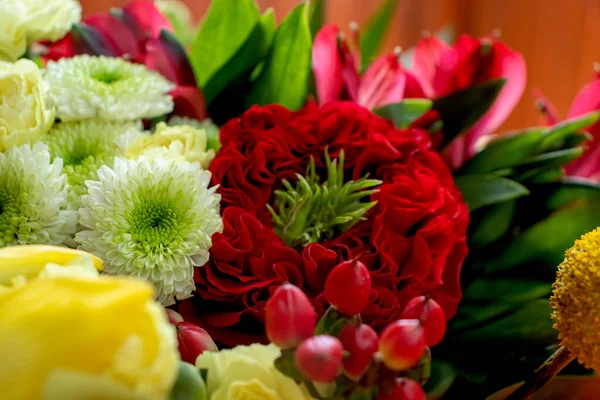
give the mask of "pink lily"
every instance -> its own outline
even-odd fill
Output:
[[[399,50],[392,54],[377,58],[361,77],[360,72],[360,56],[358,44],[358,30],[353,27],[353,38],[352,49],[341,33],[338,27],[334,25],[327,25],[320,30],[315,38],[312,51],[312,67],[315,77],[318,100],[322,104],[338,99],[344,99],[351,100],[370,109],[387,104],[401,101],[404,97],[424,97],[424,93],[418,80],[403,68],[399,61]]]
[[[510,114],[518,102],[524,90],[526,82],[526,71],[525,62],[521,54],[513,50],[492,36],[478,39],[463,34],[452,47],[433,36],[428,36],[419,41],[415,51],[413,62],[413,72],[422,84],[428,98],[444,96],[499,77],[507,79],[506,83],[491,108],[470,130],[454,140],[443,153],[449,165],[455,169],[459,167],[476,153],[476,144],[479,139],[495,132]]]
[[[583,155],[566,166],[565,170],[567,175],[585,178],[600,182],[600,122],[597,122],[586,130],[593,137]],[[600,67],[596,66],[596,74],[594,78],[590,83],[586,84],[576,96],[567,115],[567,119],[577,117],[591,112],[600,110]],[[534,93],[539,108],[542,112],[547,125],[553,125],[561,120],[554,106],[550,101],[546,99],[541,91],[537,90]]]

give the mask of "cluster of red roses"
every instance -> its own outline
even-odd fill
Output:
[[[311,103],[296,113],[279,106],[254,107],[221,128],[222,147],[209,169],[222,197],[223,233],[214,234],[209,263],[195,270],[196,298],[181,303],[180,311],[186,319],[203,327],[215,338],[226,345],[264,342],[264,305],[275,289],[286,282],[294,284],[310,296],[320,314],[327,308],[323,293],[326,276],[341,261],[357,258],[369,268],[373,282],[368,305],[361,315],[365,322],[379,330],[398,319],[408,301],[419,294],[427,293],[442,306],[448,319],[452,316],[461,297],[460,268],[467,251],[466,242],[468,210],[453,182],[451,173],[438,154],[428,149],[429,141],[427,133],[418,129],[397,130],[390,123],[353,102],[332,102],[321,107]],[[335,158],[342,149],[345,154],[345,174],[349,180],[368,175],[383,182],[371,199],[378,202],[364,220],[333,239],[296,248],[287,247],[274,231],[267,205],[284,179],[295,179],[295,173],[303,173],[312,156],[318,167],[323,167],[325,149]]]

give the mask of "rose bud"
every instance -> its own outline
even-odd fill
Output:
[[[331,271],[326,280],[325,285],[324,294],[327,301],[341,312],[348,315],[354,315],[359,314],[366,306],[369,299],[371,287],[371,277],[369,271],[362,262],[353,260],[340,263]]]
[[[298,288],[290,284],[284,284],[277,289],[266,303],[265,310],[265,326],[268,339],[282,349],[289,349],[296,346],[305,339],[313,336],[316,323],[316,313],[311,303],[306,295]]]
[[[401,317],[403,319],[418,319],[423,327],[425,335],[425,346],[433,346],[439,343],[443,339],[446,329],[446,317],[444,311],[436,301],[425,296],[418,296],[409,301]]]
[[[425,400],[426,398],[424,391],[418,382],[405,378],[396,378],[394,385],[390,388],[383,388],[375,400]]]
[[[174,325],[180,322],[183,322],[184,320],[182,316],[177,312],[171,309],[168,309],[167,307],[166,311],[169,322]]]
[[[338,338],[341,342],[344,348],[350,355],[343,360],[343,369],[346,376],[355,381],[358,381],[371,364],[373,354],[377,352],[379,339],[376,332],[369,326],[365,324],[361,324],[360,326],[348,325],[339,333]]]
[[[205,351],[214,352],[218,351],[218,348],[208,333],[203,329],[189,322],[180,322],[175,325],[177,331],[178,345],[180,355],[182,360],[191,364],[195,364],[197,357]]]
[[[305,378],[317,382],[331,382],[337,378],[342,370],[342,364],[344,349],[340,340],[332,336],[326,335],[319,335],[304,340],[297,348],[295,354],[295,363],[296,367]]]
[[[390,369],[396,371],[402,371],[410,368],[417,364],[424,352],[425,348],[425,340],[424,329],[419,321],[415,319],[398,320],[387,326],[383,331],[380,338],[379,347],[384,364]]]

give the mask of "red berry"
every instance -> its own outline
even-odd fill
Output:
[[[295,362],[296,368],[308,379],[317,382],[331,382],[337,378],[342,370],[343,353],[344,351],[342,343],[336,337],[325,335],[319,335],[305,340],[297,347],[295,354]]]
[[[189,322],[180,322],[175,325],[177,331],[178,345],[179,350],[182,360],[191,364],[195,364],[197,357],[205,351],[214,352],[218,351],[218,348],[208,333],[203,329]]]
[[[340,263],[331,271],[326,280],[325,285],[324,294],[327,301],[341,312],[348,315],[353,315],[360,314],[367,304],[369,299],[371,287],[371,277],[369,272],[365,265],[361,262],[352,260]]]
[[[414,319],[402,319],[394,322],[386,327],[382,333],[380,339],[379,348],[383,361],[388,368],[395,371],[402,371],[410,368],[417,364],[424,352],[425,348],[425,337],[423,328],[418,320]]]
[[[265,326],[268,339],[282,349],[289,349],[296,346],[305,339],[313,336],[316,324],[316,313],[308,297],[298,288],[290,284],[285,284],[277,288],[277,289],[267,302],[265,308]]]
[[[446,329],[446,317],[444,311],[436,301],[425,296],[418,296],[409,301],[403,313],[401,318],[406,319],[419,319],[422,325],[425,333],[425,346],[433,346],[441,342],[444,336]]]
[[[369,325],[361,324],[360,326],[348,325],[339,333],[338,338],[343,345],[345,351],[349,353],[348,357],[344,358],[343,365],[345,375],[354,381],[358,381],[371,364],[373,354],[377,352],[379,339],[376,332]]]
[[[418,382],[405,378],[396,378],[393,387],[389,388],[383,388],[375,400],[425,400],[426,398],[424,391]]]

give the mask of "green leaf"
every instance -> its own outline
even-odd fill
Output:
[[[585,202],[562,209],[552,214],[547,218],[541,221],[514,238],[502,254],[485,265],[485,272],[490,273],[508,269],[528,263],[539,262],[546,266],[551,266],[553,271],[562,260],[565,252],[581,235],[600,226],[600,203],[589,203]]]
[[[208,396],[206,385],[200,374],[199,370],[191,364],[181,361],[179,364],[179,372],[175,383],[171,391],[169,399],[172,400],[206,400]]]
[[[491,303],[483,305],[479,304],[474,305],[464,302],[459,308],[456,317],[449,323],[449,327],[452,331],[463,330],[467,329],[493,319],[497,318],[502,315],[515,309],[514,304],[500,303]]]
[[[360,40],[360,48],[362,59],[361,71],[365,71],[376,55],[381,45],[386,31],[392,19],[396,7],[400,0],[385,0],[380,9],[370,19],[367,23],[366,27],[362,30]]]
[[[471,283],[465,292],[463,297],[465,301],[482,302],[520,303],[542,298],[547,298],[552,290],[552,285],[546,282],[524,280],[512,279],[486,279],[477,280]]]
[[[302,3],[289,14],[276,31],[274,40],[267,60],[250,93],[246,103],[248,107],[254,104],[262,105],[276,103],[296,111],[304,104],[308,91],[308,85],[310,74],[311,52],[311,37],[306,8],[306,4]]]
[[[573,131],[579,131],[588,127],[597,122],[600,116],[600,112],[591,112],[580,117],[571,119],[557,124],[553,126],[545,133],[543,138],[537,146],[536,152],[541,153],[553,149],[557,142],[563,142]]]
[[[204,20],[191,47],[190,58],[199,86],[204,87],[210,78],[230,60],[247,40],[259,20],[260,12],[254,0],[213,0]]]
[[[555,210],[574,202],[600,202],[600,183],[594,182],[587,180],[578,180],[575,178],[564,178],[560,185],[547,199],[546,206],[549,210]]]
[[[325,20],[325,0],[307,0],[309,3],[309,23],[310,27],[311,35],[314,38],[323,25]]]
[[[526,306],[507,316],[478,329],[470,330],[463,332],[462,341],[515,341],[520,342],[525,341],[546,342],[550,343],[556,340],[557,334],[553,327],[553,322],[550,316],[552,312],[548,299],[541,299],[530,302]]]
[[[378,115],[393,122],[397,128],[406,128],[413,122],[430,110],[433,104],[431,100],[425,99],[408,99],[401,102],[390,104],[374,109],[373,112]]]
[[[242,78],[248,76],[268,51],[272,43],[275,32],[275,18],[273,10],[269,8],[261,17],[258,24],[256,24],[251,34],[244,44],[230,60],[210,78],[204,87],[202,88],[207,104],[210,104],[224,88],[225,89],[230,83],[238,81]]]
[[[452,364],[439,360],[433,359],[431,366],[431,376],[424,388],[428,396],[428,400],[440,399],[453,383],[458,375],[456,368]]]
[[[473,211],[481,207],[507,201],[528,195],[529,191],[526,187],[512,180],[506,178],[489,175],[467,175],[455,177],[455,181],[471,211]]]
[[[504,235],[510,228],[516,206],[516,201],[504,201],[485,210],[485,214],[479,219],[472,218],[470,238],[470,247],[481,247],[494,242]]]
[[[274,362],[275,367],[282,373],[287,376],[297,381],[302,381],[306,378],[298,371],[295,365],[294,356],[294,350],[284,350],[281,354]]]
[[[431,350],[426,346],[425,352],[417,364],[404,372],[406,377],[415,381],[421,384],[422,386],[426,384],[429,379],[431,375],[431,363],[432,359],[431,354]]]
[[[476,123],[489,109],[492,105],[506,81],[503,77],[489,81],[480,85],[470,87],[464,90],[434,100],[432,108],[438,111],[444,124],[444,138],[442,146],[444,146],[451,142],[458,134],[465,131]]]

